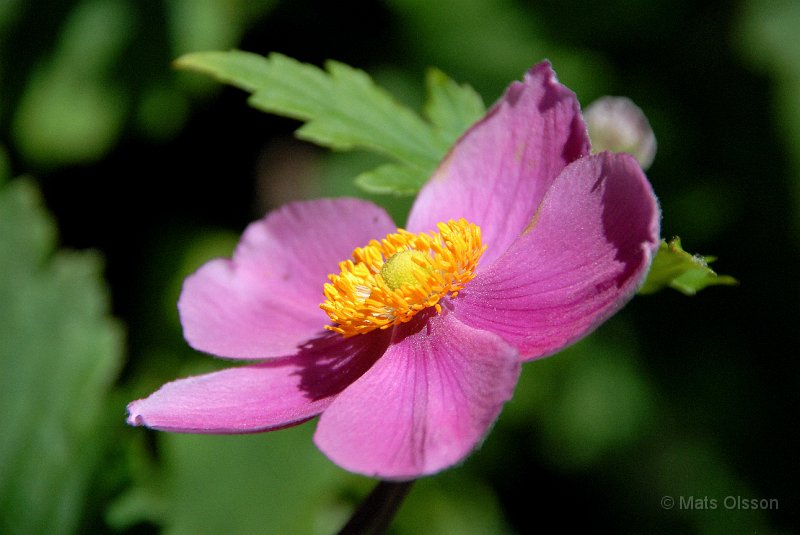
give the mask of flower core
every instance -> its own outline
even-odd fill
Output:
[[[320,306],[336,325],[326,325],[326,329],[339,333],[346,337],[366,333],[378,328],[383,329],[408,321],[421,310],[432,307],[441,312],[440,300],[449,294],[453,297],[475,276],[475,268],[486,247],[482,244],[480,227],[463,219],[437,224],[438,232],[416,234],[400,229],[380,241],[374,240],[364,247],[355,248],[352,258],[339,263],[340,273],[328,275],[331,282],[324,285],[325,301]]]

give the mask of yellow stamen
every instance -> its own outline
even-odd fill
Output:
[[[336,325],[329,325],[325,328],[348,337],[407,322],[420,311],[433,306],[441,314],[440,300],[449,294],[453,297],[475,276],[475,268],[486,247],[482,245],[480,228],[463,219],[437,224],[438,232],[414,234],[401,229],[380,241],[372,240],[366,247],[354,249],[353,258],[339,263],[340,273],[328,275],[331,282],[324,285],[325,301],[320,306]]]

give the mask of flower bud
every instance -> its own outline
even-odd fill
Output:
[[[652,129],[642,110],[626,97],[605,96],[590,104],[584,111],[584,118],[587,124],[593,152],[609,151],[616,152],[626,152],[634,156],[638,161],[643,169],[647,169],[654,159],[656,152],[656,139]]]

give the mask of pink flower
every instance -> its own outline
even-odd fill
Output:
[[[434,473],[463,460],[479,444],[513,392],[522,362],[549,355],[580,339],[623,306],[641,285],[659,241],[659,211],[651,187],[636,161],[629,154],[591,154],[586,129],[575,94],[558,83],[548,63],[541,63],[508,88],[501,100],[459,140],[416,199],[405,231],[398,231],[383,209],[360,199],[333,199],[291,203],[247,227],[232,259],[212,260],[187,279],[178,305],[186,339],[193,348],[226,358],[251,361],[245,365],[168,383],[152,395],[129,404],[129,423],[169,431],[203,433],[248,433],[289,427],[321,414],[314,441],[331,460],[350,471],[388,479],[408,479]]]

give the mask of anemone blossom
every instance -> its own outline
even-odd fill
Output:
[[[659,242],[659,211],[653,191],[637,162],[629,154],[592,153],[576,95],[559,83],[547,62],[532,68],[456,143],[417,198],[404,229],[398,229],[384,210],[364,200],[343,198],[291,203],[248,226],[231,259],[214,259],[186,279],[178,306],[186,340],[195,349],[247,364],[168,383],[152,395],[129,404],[129,423],[167,431],[201,433],[251,433],[289,427],[319,415],[314,442],[332,461],[353,472],[399,481],[434,473],[463,460],[481,442],[515,388],[521,362],[547,356],[584,337],[626,303],[642,283]]]

